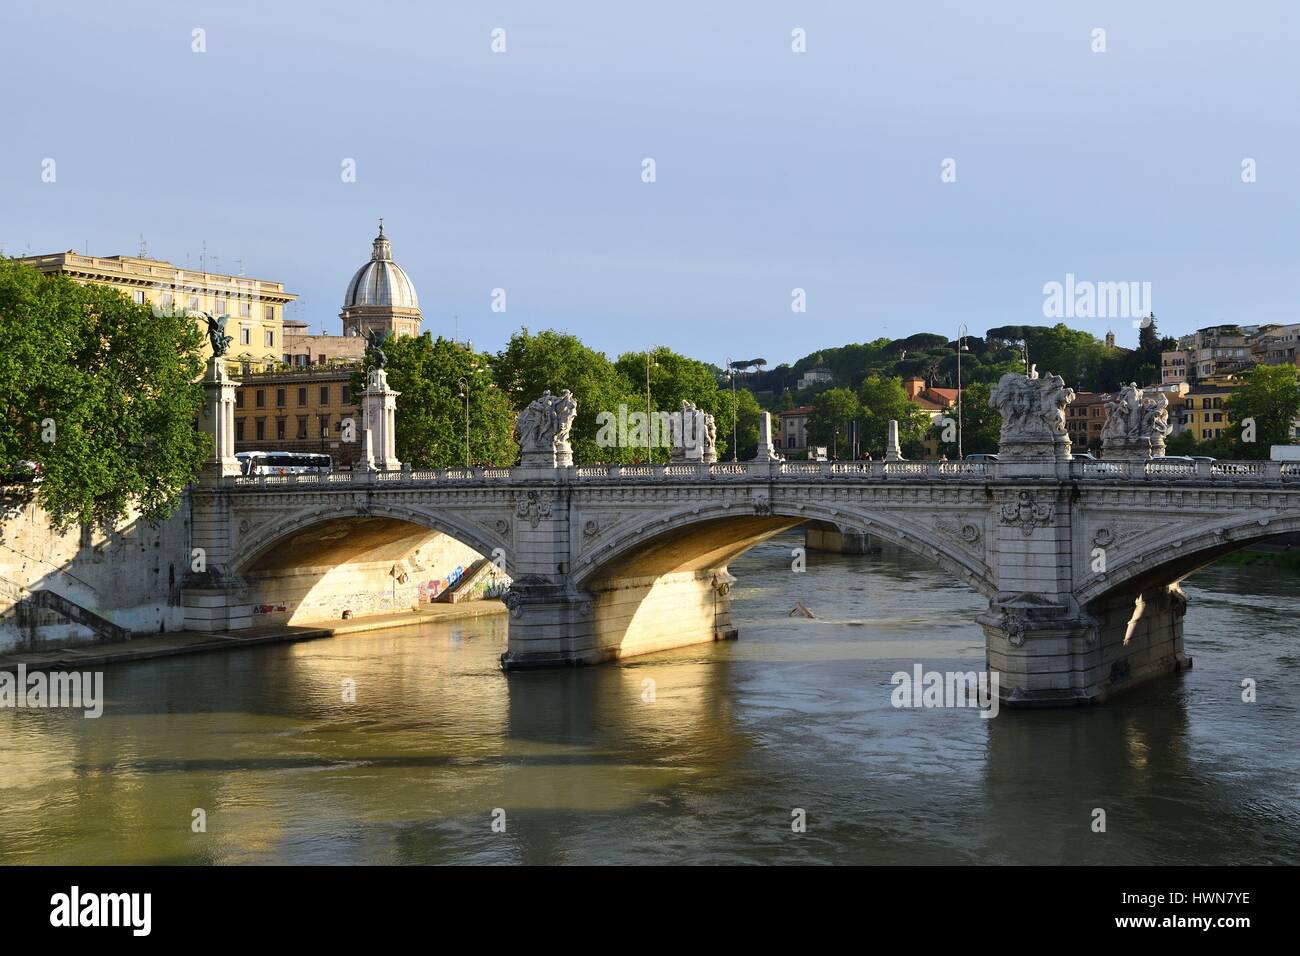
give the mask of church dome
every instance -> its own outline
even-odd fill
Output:
[[[348,285],[343,306],[345,310],[358,307],[419,308],[418,298],[414,286],[403,270],[392,259],[390,241],[385,237],[381,221],[379,235],[374,239],[371,259],[356,272]]]

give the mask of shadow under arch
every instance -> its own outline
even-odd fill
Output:
[[[237,603],[249,607],[257,624],[298,624],[411,610],[433,587],[441,587],[456,569],[468,570],[481,557],[496,557],[508,574],[512,553],[482,530],[456,517],[388,505],[313,510],[291,514],[253,531],[242,548],[242,557],[232,570],[241,592]]]
[[[1176,585],[1189,575],[1226,555],[1264,541],[1284,535],[1300,532],[1300,513],[1288,514],[1273,511],[1252,514],[1201,527],[1190,533],[1177,529],[1154,540],[1138,540],[1133,547],[1116,550],[1107,561],[1107,573],[1099,575],[1075,591],[1075,599],[1084,607],[1116,596]]]
[[[814,520],[869,533],[888,543],[932,562],[988,598],[998,591],[992,571],[985,562],[957,548],[936,542],[933,532],[891,511],[840,505],[836,509],[812,504],[791,506],[774,503],[763,516],[723,505],[683,508],[657,515],[648,521],[636,517],[611,528],[611,538],[574,564],[573,586],[583,590],[613,575],[668,573],[723,567],[752,547],[789,528]]]
[[[496,540],[471,523],[436,512],[379,504],[362,507],[352,506],[295,513],[261,528],[241,544],[242,557],[231,569],[237,575],[270,563],[269,556],[297,541],[311,540],[313,532],[325,526],[339,527],[346,522],[370,522],[374,527],[383,529],[377,538],[369,541],[369,546],[405,540],[417,531],[425,535],[435,532],[451,537],[487,557],[496,552],[501,555],[504,570],[512,574],[513,554],[507,542]],[[339,545],[340,553],[366,546],[361,540]]]
[[[650,515],[634,515],[609,528],[605,538],[573,562],[570,587],[587,602],[590,632],[575,656],[577,661],[588,663],[660,651],[705,641],[737,637],[731,618],[729,562],[776,534],[814,519],[863,530],[934,563],[987,598],[998,592],[992,572],[982,559],[936,541],[935,535],[903,514],[839,503],[837,508],[763,501],[709,505],[692,504]],[[511,657],[522,650],[512,646]]]

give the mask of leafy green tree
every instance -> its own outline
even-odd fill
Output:
[[[824,445],[835,456],[850,453],[851,424],[861,419],[863,411],[858,395],[850,388],[834,387],[820,393],[814,399],[807,426],[809,444]]]
[[[997,452],[1001,433],[1001,416],[997,410],[988,406],[992,386],[984,382],[977,382],[963,388],[961,411],[961,451],[963,455]],[[940,453],[955,461],[958,457],[958,448],[956,437],[950,442],[943,442],[942,437],[945,430],[941,423],[935,423],[934,430],[939,441]],[[955,407],[950,414],[956,419],[957,412]]]
[[[930,415],[909,400],[900,378],[871,375],[866,378],[859,389],[862,427],[860,446],[877,458],[884,454],[887,442],[888,420],[898,421],[900,443],[909,455],[915,455],[930,426]]]
[[[155,315],[149,306],[137,305],[115,290],[77,283],[64,276],[47,277],[27,265],[0,258],[0,473],[10,473],[20,461],[38,462],[41,479],[28,487],[60,531],[75,524],[112,526],[133,510],[152,523],[174,512],[186,484],[196,475],[209,450],[209,439],[194,427],[202,410],[202,336],[193,318],[183,314]]]
[[[644,391],[639,393],[619,372],[604,354],[587,347],[575,336],[550,330],[532,334],[525,327],[512,336],[506,347],[492,359],[492,368],[497,381],[516,408],[522,408],[549,390],[555,394],[567,389],[573,393],[579,409],[570,435],[576,464],[630,461],[638,456],[634,448],[600,447],[597,443],[597,415],[605,410],[617,415],[621,403],[631,410],[644,409]]]
[[[731,391],[723,389],[719,391],[718,411],[714,412],[717,435],[717,453],[719,461],[735,458],[740,461],[750,461],[756,456],[759,436],[759,422],[763,409],[751,391],[738,387],[735,391],[734,407],[736,411],[735,426],[736,439],[739,449],[736,455],[732,455],[733,421],[733,401]]]
[[[1300,385],[1297,381],[1297,370],[1291,365],[1257,365],[1248,372],[1244,383],[1225,403],[1235,433],[1232,437],[1237,456],[1249,459],[1268,458],[1272,444],[1290,444],[1292,426],[1300,410]],[[1246,422],[1249,418],[1254,420],[1254,441],[1242,441]]]
[[[460,383],[465,381],[469,399],[469,451],[472,464],[509,465],[517,459],[518,449],[513,437],[515,416],[509,399],[494,381],[489,356],[472,352],[462,344],[425,334],[420,336],[389,339],[383,348],[388,359],[386,370],[390,387],[401,393],[397,399],[396,446],[398,458],[418,469],[465,465],[466,407]],[[366,373],[374,366],[368,355],[362,368],[353,374],[352,391],[358,395],[363,391]]]
[[[683,400],[690,401],[706,413],[714,415],[718,436],[718,454],[721,459],[730,450],[731,430],[731,402],[729,389],[720,389],[717,370],[705,363],[679,354],[665,347],[657,347],[650,351],[649,375],[651,410],[657,412],[679,412]],[[644,411],[647,368],[646,352],[631,352],[620,356],[615,365],[630,390],[639,394],[639,404],[631,407]],[[668,448],[654,449],[654,461],[667,461]],[[737,396],[742,418],[747,413],[739,394],[745,390],[737,388]]]

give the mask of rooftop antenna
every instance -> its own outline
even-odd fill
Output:
[[[206,272],[206,261],[207,257],[206,250],[206,239],[202,240],[200,259],[200,271]]]
[[[242,258],[236,258],[235,261],[239,276],[243,278],[244,272],[242,262]]]
[[[148,248],[147,243],[142,233],[141,232],[139,239],[139,250],[138,257],[142,259],[148,258]]]

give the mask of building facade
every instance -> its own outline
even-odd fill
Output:
[[[227,354],[231,374],[273,366],[282,360],[284,307],[298,297],[285,291],[283,283],[249,277],[182,269],[164,260],[124,256],[96,257],[70,252],[25,257],[19,260],[47,274],[64,274],[78,282],[116,288],[137,304],[146,304],[164,312],[176,310],[192,314],[201,328],[206,329],[203,313],[227,317],[226,332],[233,340]],[[205,357],[211,357],[211,348],[205,336],[203,344]]]
[[[812,410],[812,406],[801,406],[777,413],[777,435],[779,450],[789,458],[791,453],[799,454],[807,451],[807,422]]]

